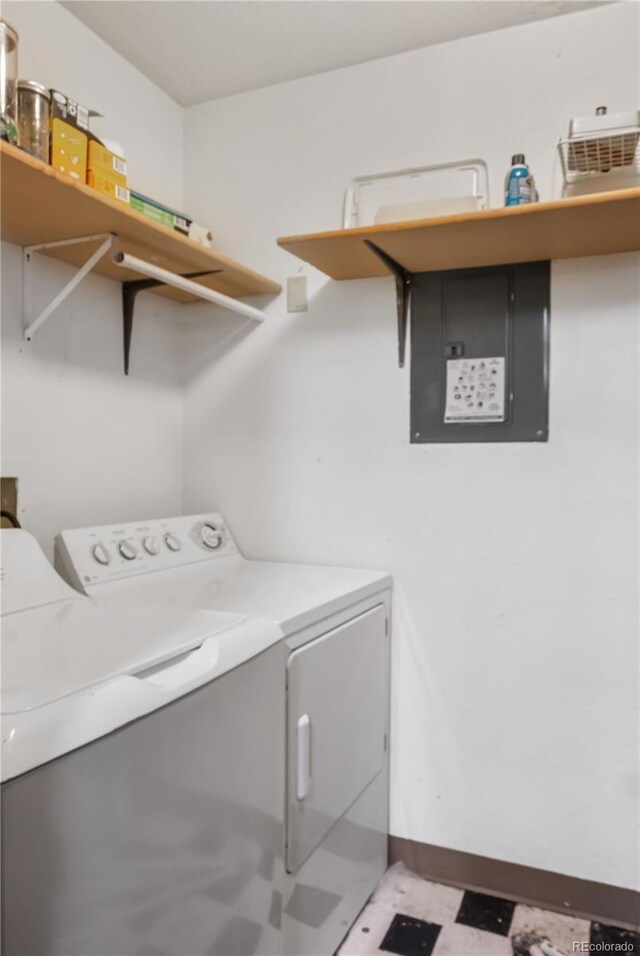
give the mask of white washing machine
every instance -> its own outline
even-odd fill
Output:
[[[105,601],[80,595],[56,574],[33,537],[21,530],[2,530],[2,952],[10,956],[104,956],[272,953],[281,947],[281,928],[268,918],[275,894],[281,891],[268,867],[281,849],[282,794],[277,775],[284,772],[284,761],[274,743],[285,731],[282,711],[281,630],[275,623],[211,610]]]
[[[282,735],[270,743],[275,777],[279,775],[281,794],[279,850],[267,869],[276,887],[267,919],[281,930],[280,951],[289,956],[332,956],[386,868],[388,821],[388,724],[391,579],[384,573],[247,560],[240,553],[221,515],[209,514],[64,532],[56,541],[56,566],[69,582],[86,593],[119,605],[142,601],[169,609],[215,610],[268,620],[284,632],[280,648]],[[246,953],[271,954],[260,942]]]

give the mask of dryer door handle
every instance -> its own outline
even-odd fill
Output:
[[[311,783],[311,722],[308,714],[304,714],[298,720],[296,738],[296,796],[299,802],[304,800],[309,794]]]

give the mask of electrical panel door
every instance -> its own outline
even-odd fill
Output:
[[[415,274],[411,294],[411,442],[450,442],[546,441],[548,437],[548,374],[550,265],[547,261],[498,267]]]

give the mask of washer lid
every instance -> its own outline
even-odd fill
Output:
[[[131,654],[109,655],[93,673],[85,658],[78,662],[67,657],[81,650],[81,640],[88,632],[76,631],[77,642],[64,642],[65,655],[59,655],[54,664],[63,665],[53,681],[47,682],[46,668],[37,666],[34,682],[34,669],[27,656],[11,661],[12,675],[19,674],[19,665],[23,666],[25,680],[29,681],[24,692],[5,679],[10,691],[9,706],[23,706],[30,702],[46,703],[21,712],[5,713],[2,718],[2,782],[9,780],[87,744],[160,708],[187,694],[213,682],[212,691],[218,678],[264,651],[282,638],[282,631],[271,622],[254,619],[221,630],[190,649],[191,639],[179,647],[173,640],[163,662],[138,670],[141,661],[159,660],[166,648],[155,642],[151,648],[144,638]],[[87,646],[102,653],[104,642],[96,645],[92,642]],[[85,623],[95,623],[96,616],[86,612]],[[71,688],[79,688],[65,696],[55,698],[55,694],[65,692]],[[90,686],[86,683],[99,674],[101,679]],[[110,669],[120,675],[105,678]],[[167,621],[170,628],[176,624],[177,619]],[[116,616],[111,615],[111,624],[118,623]],[[93,602],[86,602],[85,607],[94,607]]]
[[[35,538],[25,530],[2,531],[3,618],[2,623],[2,714],[14,714],[36,708],[118,676],[131,675],[159,664],[200,645],[211,637],[245,620],[236,614],[185,608],[163,608],[135,603],[125,607],[85,597],[67,585],[49,563]]]
[[[242,623],[245,619],[235,614],[174,608],[160,608],[140,605],[117,605],[104,601],[80,597],[4,616],[3,621],[2,646],[2,714],[13,714],[37,708],[119,676],[136,674],[170,660],[200,645],[209,638]]]
[[[59,576],[48,561],[36,539],[23,529],[3,529],[0,533],[2,552],[2,616],[22,610],[64,600],[82,600],[81,596]]]

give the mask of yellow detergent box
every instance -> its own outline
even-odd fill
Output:
[[[51,123],[51,165],[56,169],[84,183],[86,178],[87,158],[87,135],[80,129],[58,118],[54,118]]]
[[[107,195],[111,198],[128,205],[130,202],[130,190],[112,179],[110,175],[106,175],[98,171],[89,171],[87,174],[87,184],[98,191]]]
[[[126,160],[112,152],[95,139],[90,139],[88,145],[87,170],[93,173],[107,176],[123,187],[127,187],[127,167]]]

